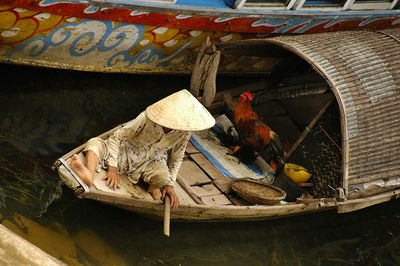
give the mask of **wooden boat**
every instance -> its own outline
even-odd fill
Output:
[[[138,0],[134,1],[118,0],[75,0],[71,1],[53,0],[0,0],[0,62],[89,71],[135,73],[177,73],[190,74],[200,45],[208,36],[212,43],[223,43],[254,38],[262,38],[280,35],[292,35],[350,30],[372,29],[376,30],[399,27],[400,12],[396,1],[379,0],[373,1],[351,0],[342,1],[332,0],[313,1],[297,0],[284,1],[278,0],[239,0],[235,1],[211,0],[204,1],[176,0]],[[220,65],[220,73],[257,73],[270,71],[276,58],[249,58],[245,59],[225,56]]]
[[[175,186],[182,205],[171,211],[171,220],[200,221],[254,220],[275,218],[331,209],[335,209],[340,213],[353,211],[397,198],[400,194],[400,168],[399,163],[400,125],[399,121],[400,107],[400,56],[399,49],[400,29],[382,31],[355,31],[246,40],[222,45],[202,45],[192,77],[191,92],[216,115],[219,126],[223,128],[220,117],[228,117],[235,104],[236,97],[246,89],[256,93],[254,110],[284,139],[292,143],[284,158],[285,162],[302,165],[312,173],[312,177],[304,184],[298,185],[280,173],[274,173],[265,161],[262,152],[255,162],[261,174],[239,161],[225,158],[224,150],[213,133],[215,129],[194,133],[189,144]],[[109,190],[98,175],[90,189],[67,170],[69,157],[83,150],[81,146],[62,157],[55,164],[62,179],[79,197],[87,198],[114,205],[153,218],[161,218],[163,214],[163,202],[152,200],[142,184],[132,185],[125,177],[121,177],[122,188],[117,191]],[[215,59],[220,53],[241,56],[245,54],[263,56],[281,56],[281,62],[270,75],[266,75],[264,80],[250,84],[241,85],[237,88],[218,88],[215,81],[218,68]],[[283,189],[288,194],[284,201],[273,205],[252,204],[244,200],[231,190],[232,178],[250,177]],[[105,138],[119,127],[99,136]]]

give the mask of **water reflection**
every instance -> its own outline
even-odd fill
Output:
[[[276,220],[244,223],[171,223],[171,238],[163,237],[161,222],[147,219],[126,211],[89,200],[77,199],[59,180],[50,167],[55,159],[90,138],[134,117],[148,105],[176,90],[188,87],[189,77],[165,77],[112,75],[64,71],[0,65],[2,73],[7,77],[20,73],[24,73],[10,84],[7,91],[0,93],[0,209],[3,224],[56,257],[72,265],[245,265],[400,265],[400,206],[398,200],[349,214],[339,215],[332,211]],[[219,86],[230,86],[241,82],[241,78],[227,78],[220,80]]]
[[[1,149],[0,156],[0,177],[1,175],[0,205],[3,215],[8,215],[11,210],[17,209],[24,215],[30,217],[35,217],[40,216],[45,213],[50,203],[61,196],[61,190],[62,183],[58,180],[54,178],[54,172],[52,172],[45,161],[40,161],[19,152],[12,152],[10,148],[7,149],[5,144],[0,145]],[[3,153],[6,149],[7,153]]]

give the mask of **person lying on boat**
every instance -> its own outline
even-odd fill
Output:
[[[102,168],[108,170],[104,178],[107,186],[114,190],[120,187],[119,175],[126,175],[134,185],[141,180],[149,184],[148,191],[154,199],[164,199],[167,193],[171,200],[171,207],[176,208],[179,204],[179,199],[174,190],[173,186],[183,159],[185,150],[190,137],[190,132],[207,129],[215,125],[215,120],[203,105],[187,90],[181,90],[149,106],[133,120],[127,123],[121,128],[115,131],[108,139],[92,138],[86,144],[84,150],[86,157],[86,166],[82,163],[78,156],[74,155],[71,160],[71,167],[86,184],[91,186],[94,178],[94,173]]]

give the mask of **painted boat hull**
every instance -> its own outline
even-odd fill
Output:
[[[103,72],[134,73],[160,73],[191,74],[198,49],[202,42],[209,36],[211,43],[222,43],[253,38],[292,34],[318,33],[329,31],[372,29],[382,29],[400,26],[400,16],[397,10],[373,12],[357,12],[347,13],[333,12],[321,13],[288,11],[277,12],[271,11],[254,14],[249,11],[241,11],[225,8],[196,8],[178,5],[174,9],[166,5],[131,5],[115,2],[112,6],[102,1],[90,1],[22,0],[18,1],[0,0],[0,62],[67,69]],[[238,60],[227,57],[220,62],[220,73],[249,73],[268,72],[272,66],[265,60],[246,57]]]

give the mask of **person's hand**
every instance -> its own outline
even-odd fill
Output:
[[[149,192],[154,200],[161,200],[162,195],[160,189],[156,189],[151,192]]]
[[[167,193],[169,195],[171,202],[171,207],[173,208],[177,208],[179,204],[179,199],[176,193],[173,188],[173,186],[167,185],[163,187],[161,191],[162,193],[162,198],[160,199],[164,200]]]
[[[116,188],[120,188],[119,178],[117,170],[117,169],[118,168],[109,166],[106,174],[103,178],[103,180],[106,179],[106,185],[111,189],[115,190]]]

